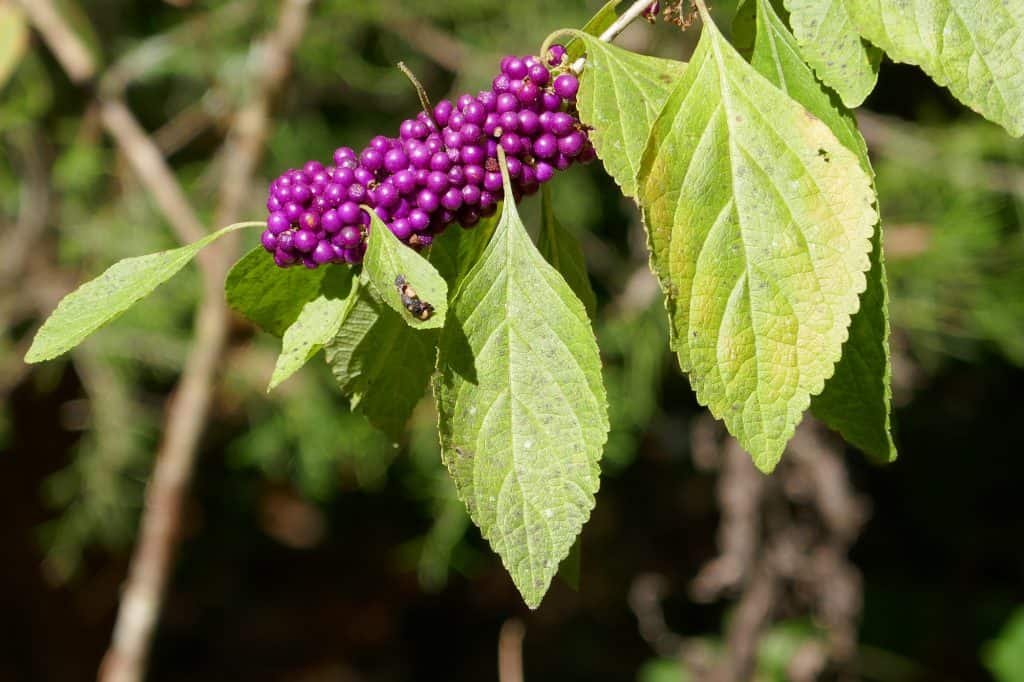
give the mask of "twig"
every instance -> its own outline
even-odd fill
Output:
[[[626,27],[643,14],[644,11],[651,5],[653,0],[634,0],[636,1],[597,38],[604,42],[612,42]],[[585,64],[585,58],[581,57],[572,64],[572,70],[577,74],[581,72]]]
[[[174,174],[151,137],[141,126],[121,99],[111,99],[100,102],[100,117],[105,129],[113,138],[146,189],[151,195],[181,243],[189,243],[200,239],[206,234],[206,230]],[[209,261],[208,250],[199,253],[200,262]]]
[[[152,640],[180,540],[184,500],[194,467],[199,439],[207,419],[213,391],[214,379],[226,346],[229,314],[221,292],[225,273],[237,247],[231,235],[209,249],[209,273],[204,279],[204,292],[196,320],[194,341],[181,382],[169,408],[164,442],[158,455],[147,497],[147,507],[110,647],[101,669],[102,682],[136,682],[144,676]],[[263,67],[254,96],[237,114],[223,151],[225,159],[220,196],[215,216],[218,225],[235,221],[241,211],[268,132],[270,99],[285,81],[291,56],[305,30],[310,0],[285,0],[275,29],[263,46]]]
[[[652,0],[636,0],[620,17],[599,36],[599,40],[606,42],[610,42],[616,38],[630,23],[636,19],[652,4]]]
[[[387,20],[382,23],[382,27],[394,33],[415,49],[450,71],[456,72],[463,68],[466,59],[471,50],[454,36],[423,20],[404,16],[398,6],[387,6]]]
[[[525,634],[525,627],[519,619],[509,619],[504,622],[499,633],[498,654],[499,682],[524,682],[522,655],[522,644]]]
[[[16,0],[25,12],[71,80],[81,85],[93,78],[96,72],[96,66],[90,51],[65,21],[51,0]]]
[[[105,682],[138,682],[145,674],[151,644],[179,544],[185,495],[192,475],[200,435],[207,420],[213,392],[214,380],[227,340],[228,314],[221,291],[223,278],[234,249],[234,241],[227,238],[200,254],[199,266],[203,279],[203,297],[196,315],[194,342],[180,381],[169,404],[163,440],[155,460],[137,545],[133,555],[112,639],[98,676]],[[263,47],[262,67],[254,98],[236,114],[235,123],[225,145],[226,162],[216,217],[223,224],[241,211],[267,133],[270,96],[280,87],[289,69],[290,57],[304,31],[310,0],[284,0],[277,28]],[[108,90],[100,105],[100,118],[182,242],[189,242],[202,237],[206,231],[155,142],[138,123],[119,95]],[[83,82],[93,79],[97,70],[87,49],[48,0],[19,0],[54,54],[73,80]]]

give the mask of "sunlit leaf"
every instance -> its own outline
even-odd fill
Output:
[[[557,272],[543,258],[530,239],[511,202],[505,202],[500,223],[482,256],[462,283],[442,335],[438,359],[440,374],[435,383],[444,460],[475,523],[502,559],[528,606],[537,607],[589,515],[599,483],[599,458],[608,433],[607,407],[597,346],[584,306]],[[512,195],[506,175],[506,196]]]
[[[877,219],[870,177],[824,123],[761,76],[726,42],[703,9],[705,27],[693,59],[655,123],[639,176],[640,199],[650,234],[653,264],[664,289],[674,332],[674,348],[701,402],[726,424],[762,470],[772,471],[814,393],[820,393],[838,359],[869,268],[870,241]]]
[[[443,326],[448,306],[448,287],[443,277],[429,261],[397,238],[383,222],[371,211],[371,226],[367,249],[364,259],[364,270],[380,298],[395,311],[413,328],[422,329],[439,328]],[[431,306],[433,311],[415,315],[403,301],[401,282],[407,283],[420,301]]]
[[[335,267],[327,270],[326,276],[322,280],[318,295],[304,304],[296,319],[285,331],[282,338],[282,347],[267,389],[272,390],[308,362],[321,348],[335,337],[358,297],[358,281],[354,277],[350,267]]]
[[[879,222],[872,238],[871,267],[867,275],[867,288],[861,296],[860,308],[853,316],[841,359],[821,394],[812,398],[812,411],[830,427],[840,432],[845,439],[879,461],[891,461],[897,454],[891,436],[891,363],[889,349],[888,291],[880,243],[881,227]],[[794,38],[776,13],[770,0],[750,0],[757,8],[757,38],[751,63],[760,73],[822,120],[846,147],[857,154],[863,169],[871,174],[866,145],[856,126],[851,113],[831,97],[802,59]]]
[[[852,21],[846,0],[784,0],[784,4],[790,15],[790,22],[804,58],[812,67],[820,79],[839,94],[846,106],[851,107],[859,106],[875,87],[882,54],[879,50],[862,39]]]
[[[310,269],[303,267],[280,268],[275,264],[272,256],[258,245],[235,263],[228,274],[225,285],[226,298],[230,307],[269,333],[280,336],[294,323],[305,305],[319,294],[322,281],[329,268]]]
[[[416,330],[406,324],[400,316],[380,300],[367,282],[361,282],[355,299],[336,335],[325,346],[327,361],[343,393],[349,397],[353,408],[363,414],[375,425],[393,437],[398,437],[417,403],[423,398],[431,375],[434,370],[438,330]]]
[[[637,176],[651,126],[676,83],[685,70],[686,63],[640,55],[573,31],[586,44],[587,63],[582,75],[577,99],[581,120],[591,128],[590,138],[607,171],[616,181],[627,196],[635,197],[637,193]]]
[[[886,51],[893,60],[918,65],[939,84],[949,88],[953,95],[980,114],[1001,125],[1016,137],[1024,134],[1024,3],[1016,0],[844,0],[856,27],[863,36]]]
[[[263,222],[245,222],[227,226],[191,244],[174,249],[122,260],[110,267],[98,277],[82,285],[78,289],[64,297],[37,333],[25,357],[26,362],[33,363],[51,359],[71,349],[100,327],[115,319],[183,268],[201,249],[227,233],[247,227],[264,226]]]

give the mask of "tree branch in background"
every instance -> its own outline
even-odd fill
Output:
[[[153,637],[180,541],[184,500],[194,468],[199,439],[208,417],[216,376],[226,344],[229,315],[222,294],[223,279],[238,245],[236,240],[225,239],[199,254],[199,266],[203,281],[203,295],[195,320],[194,341],[181,378],[168,407],[163,441],[156,455],[153,473],[147,490],[146,505],[111,643],[99,672],[103,682],[136,682],[144,678]],[[226,159],[216,217],[218,224],[232,223],[244,205],[267,134],[270,98],[282,85],[289,68],[291,56],[305,28],[310,0],[284,0],[276,29],[261,46],[261,65],[251,99],[237,112],[223,151]],[[139,124],[118,93],[111,94],[109,87],[100,102],[100,117],[104,127],[113,138],[181,241],[191,242],[207,233],[156,143]],[[51,0],[18,0],[70,78],[78,84],[96,80],[96,66],[87,48],[63,19]]]
[[[825,637],[808,637],[788,663],[787,678],[799,682],[818,680],[826,669],[838,679],[856,679],[857,629],[861,608],[861,580],[847,555],[868,517],[868,505],[852,488],[842,459],[843,447],[810,416],[799,425],[776,475],[768,479],[755,469],[750,458],[730,436],[723,441],[724,430],[709,415],[695,424],[692,430],[694,461],[700,469],[709,469],[717,462],[719,472],[718,499],[721,512],[719,535],[720,555],[706,564],[690,586],[698,601],[709,601],[738,590],[739,598],[725,633],[722,652],[704,650],[668,629],[659,603],[669,590],[668,582],[659,576],[637,576],[630,592],[630,607],[637,616],[639,632],[659,655],[678,659],[694,679],[734,682],[753,679],[762,635],[780,618],[808,614],[823,627]]]
[[[524,682],[522,655],[522,645],[525,634],[525,627],[522,621],[513,618],[505,621],[502,625],[499,633],[498,654],[499,682]]]

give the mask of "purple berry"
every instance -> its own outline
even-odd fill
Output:
[[[496,102],[496,112],[500,114],[509,111],[515,111],[519,109],[520,104],[517,96],[508,92],[506,92],[499,95]]]
[[[578,131],[573,131],[558,140],[558,148],[559,152],[569,158],[573,158],[579,155],[585,143],[586,139],[582,133]]]
[[[552,66],[559,66],[567,56],[567,52],[564,46],[560,44],[552,44],[548,50],[548,64]]]
[[[512,79],[524,79],[528,74],[528,69],[521,59],[513,57],[502,71]]]
[[[518,128],[519,132],[525,135],[532,135],[540,130],[541,126],[539,118],[535,112],[528,110],[524,110],[517,113],[518,123]]]
[[[472,145],[462,147],[460,154],[460,158],[463,164],[467,166],[478,166],[482,164],[486,157],[485,151],[479,146]],[[468,174],[468,168],[464,169]],[[469,180],[467,174],[467,181]]]
[[[462,202],[467,205],[475,205],[479,202],[481,191],[476,185],[465,185],[461,190]]]
[[[470,145],[475,143],[483,136],[483,132],[480,126],[472,123],[467,122],[462,128],[459,134],[462,145]]]
[[[261,243],[265,250],[272,253],[276,250],[278,240],[277,236],[268,229],[261,234]]]
[[[545,162],[538,162],[533,169],[536,177],[536,181],[543,184],[553,178],[555,170],[553,166]]]
[[[520,137],[514,133],[508,132],[501,136],[499,143],[506,153],[510,155],[518,154],[522,148]]]
[[[413,230],[417,232],[421,231],[427,228],[430,222],[430,218],[427,212],[417,208],[410,211],[408,221]]]
[[[294,233],[293,240],[294,248],[300,252],[307,253],[311,252],[316,246],[318,242],[316,235],[312,230],[300,229]]]
[[[557,141],[554,135],[548,133],[544,133],[535,139],[533,146],[533,155],[542,159],[551,158],[557,153]]]
[[[501,74],[492,80],[492,90],[500,96],[503,93],[508,93],[511,88],[511,79],[504,73]]]
[[[484,177],[485,171],[481,164],[468,164],[463,167],[466,183],[472,185],[478,186],[482,184]]]
[[[364,186],[364,187],[374,180],[374,176],[373,173],[365,168],[360,167],[355,169],[353,173],[356,182]]]
[[[558,96],[566,100],[571,100],[575,98],[579,87],[578,79],[573,74],[565,73],[556,78],[553,85],[554,91]]]
[[[485,191],[496,193],[502,189],[502,177],[500,173],[496,172],[487,172],[484,179],[483,187]]]
[[[322,214],[320,222],[321,226],[326,233],[336,233],[341,229],[343,222],[340,216],[336,210],[330,209]]]
[[[333,248],[329,241],[325,240],[321,240],[317,244],[313,252],[312,256],[315,262],[320,265],[329,263],[334,259],[335,253]]]
[[[574,129],[575,119],[567,113],[563,112],[556,112],[551,115],[549,124],[545,129],[558,137],[566,135]]]
[[[275,235],[279,234],[289,229],[290,225],[290,220],[281,212],[270,213],[267,222],[268,230]]]
[[[429,167],[430,161],[432,154],[425,144],[420,144],[411,151],[408,156],[412,167],[416,169],[425,169]]]
[[[370,147],[363,150],[360,156],[360,162],[364,168],[370,171],[375,171],[381,168],[384,162],[384,154],[378,147]]]
[[[341,147],[336,149],[333,155],[333,159],[336,166],[341,166],[345,160],[355,159],[355,154],[353,149],[349,147]]]
[[[340,245],[347,248],[351,248],[356,246],[362,241],[362,234],[359,228],[350,225],[343,228],[339,233],[337,238]]]
[[[542,95],[542,108],[546,111],[558,111],[561,107],[563,99],[553,92],[544,91]]]
[[[529,67],[528,76],[530,80],[538,86],[543,87],[547,85],[550,79],[550,73],[547,68],[539,64],[535,64]]]
[[[413,233],[412,227],[406,219],[397,219],[390,224],[389,228],[394,235],[401,240],[406,242]]]
[[[486,107],[476,99],[472,99],[462,111],[466,121],[478,125],[482,125],[487,115]]]
[[[445,173],[438,171],[433,171],[429,174],[425,187],[433,193],[438,194],[443,194],[448,188],[449,184],[447,175]]]
[[[541,90],[537,85],[530,81],[526,81],[517,92],[517,96],[520,102],[526,105],[529,105],[537,101],[541,94]]]
[[[427,189],[422,189],[417,195],[416,200],[417,206],[425,212],[430,213],[438,209],[439,203],[437,195]]]
[[[344,224],[351,225],[357,224],[360,220],[361,211],[359,205],[353,201],[349,201],[340,205],[337,210],[338,215]]]
[[[441,204],[446,210],[455,211],[461,207],[463,200],[462,192],[458,189],[453,187],[447,190],[441,197]]]
[[[431,170],[445,172],[451,168],[452,162],[446,152],[437,152],[431,157],[429,166]]]
[[[293,223],[297,222],[303,211],[303,209],[301,205],[295,202],[288,202],[283,208],[283,213],[288,220]]]
[[[446,126],[454,108],[450,100],[441,100],[434,106],[434,117],[437,123],[441,126]]]
[[[274,253],[274,258],[275,264],[279,267],[285,268],[290,266],[296,262],[296,256],[289,252],[284,251],[279,248]]]
[[[383,164],[384,168],[391,173],[396,173],[408,167],[409,160],[402,149],[392,149],[385,153]]]
[[[416,177],[414,172],[407,169],[394,174],[391,179],[393,184],[400,193],[404,195],[410,194],[416,188]]]

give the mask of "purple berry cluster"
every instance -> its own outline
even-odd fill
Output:
[[[453,221],[469,229],[483,217],[492,215],[503,196],[503,184],[497,157],[499,145],[504,149],[515,200],[533,193],[559,170],[593,160],[595,153],[574,109],[579,80],[568,68],[565,48],[557,44],[549,49],[546,65],[534,56],[502,58],[500,72],[489,90],[439,102],[430,113],[424,112],[402,122],[397,139],[378,135],[359,153],[346,146],[333,152],[333,166],[311,161],[278,177],[269,187],[267,228],[262,235],[262,244],[281,268],[301,263],[310,269],[329,263],[361,263],[371,218],[360,206],[369,204],[397,238],[414,247],[425,247]]]

